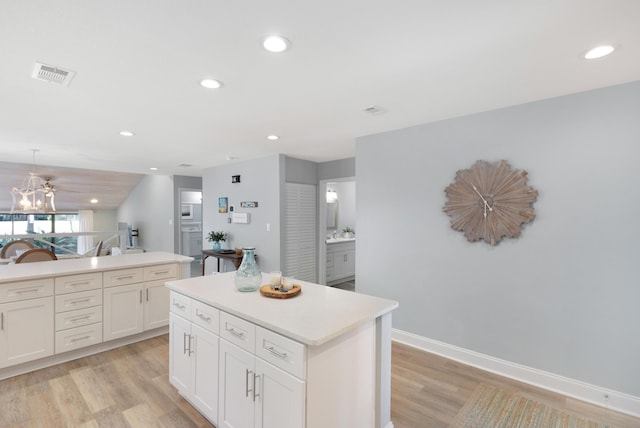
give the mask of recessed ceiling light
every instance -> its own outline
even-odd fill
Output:
[[[202,79],[200,83],[204,88],[211,89],[217,89],[221,87],[222,87],[222,82],[212,79]]]
[[[276,135],[268,135],[267,138],[269,140],[274,141],[279,139],[280,137]]]
[[[608,55],[612,53],[615,49],[613,46],[609,45],[603,45],[590,49],[584,56],[585,59],[595,59],[603,57]]]
[[[264,39],[263,43],[263,47],[267,50],[271,52],[278,53],[282,52],[288,49],[290,45],[289,41],[283,37],[279,36],[269,36]]]
[[[149,169],[152,171],[156,171],[159,169],[156,167],[150,167]]]
[[[119,133],[121,136],[130,137],[136,135],[133,132],[125,130],[124,130]]]
[[[96,199],[94,198],[90,200],[90,203],[95,204],[97,204],[99,201]]]

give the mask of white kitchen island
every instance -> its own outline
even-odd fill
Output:
[[[391,312],[399,305],[394,301],[305,282],[298,282],[302,287],[301,295],[287,299],[264,298],[259,292],[241,293],[234,288],[234,272],[228,273],[167,282],[170,291],[170,379],[172,384],[213,423],[220,428],[327,428],[391,428],[390,412]]]
[[[0,379],[6,378],[166,333],[169,321],[169,291],[164,285],[166,281],[189,277],[192,258],[163,252],[70,259],[0,266]]]

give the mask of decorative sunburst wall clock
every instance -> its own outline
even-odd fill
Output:
[[[467,239],[471,242],[482,240],[491,245],[497,245],[504,237],[515,238],[520,235],[522,225],[533,220],[535,216],[533,205],[537,198],[538,192],[532,187],[527,185],[527,172],[523,170],[512,169],[507,161],[488,162],[480,159],[468,169],[457,171],[454,181],[444,191],[448,198],[442,210],[451,217],[451,225],[452,229],[463,232]]]

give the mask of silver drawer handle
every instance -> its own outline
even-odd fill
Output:
[[[83,336],[83,337],[71,339],[70,342],[75,342],[89,339],[92,337],[90,336]]]
[[[163,270],[165,271],[157,271],[152,274],[156,275],[167,274],[170,272],[167,270]]]
[[[134,275],[126,275],[128,276],[124,276],[116,277],[116,280],[121,280],[134,278]]]
[[[227,326],[226,330],[233,335],[239,338],[243,338],[244,336],[244,332],[239,332],[237,331],[233,328],[228,328]]]
[[[185,305],[181,305],[177,302],[173,302],[174,306],[175,306],[181,310],[185,310]]]
[[[20,290],[16,290],[15,293],[20,294],[29,293],[38,292],[41,290],[38,288],[34,288],[32,289]]]
[[[287,359],[288,356],[286,352],[280,353],[282,352],[278,352],[274,347],[265,348],[268,350],[268,351],[277,357],[283,359]]]
[[[71,323],[75,322],[88,319],[92,317],[89,315],[85,315],[87,316],[84,316],[76,318],[70,320]]]
[[[207,322],[211,321],[211,317],[205,316],[201,313],[196,314],[203,320]]]
[[[84,285],[89,285],[90,283],[90,281],[82,281],[80,282],[73,282],[68,284],[68,286],[74,287]]]
[[[73,301],[70,302],[70,304],[74,304],[90,302],[91,300],[91,298],[87,298],[85,299]]]

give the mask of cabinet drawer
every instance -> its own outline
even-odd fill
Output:
[[[102,305],[102,292],[101,288],[96,290],[92,290],[55,296],[55,312],[60,313],[72,310]]]
[[[133,268],[131,269],[124,269],[120,270],[108,271],[103,273],[103,283],[104,287],[110,287],[122,285],[132,284],[136,283],[143,282],[144,278],[144,273],[142,268]]]
[[[36,298],[44,297],[53,295],[54,286],[54,282],[53,278],[45,278],[40,279],[1,284],[0,287],[0,303],[5,303]]]
[[[170,296],[170,311],[183,317],[189,321],[191,313],[192,299],[181,294],[171,291]]]
[[[305,378],[306,347],[300,343],[260,327],[256,327],[256,355],[266,361],[301,379]]]
[[[178,271],[176,264],[166,264],[168,265],[149,266],[144,268],[144,272],[143,276],[145,281],[157,280],[162,279],[176,279]]]
[[[191,319],[193,323],[219,336],[220,318],[220,310],[195,300],[193,302]]]
[[[249,322],[221,311],[220,316],[220,336],[223,338],[249,352],[255,353],[255,325]]]
[[[55,330],[60,331],[68,329],[96,323],[102,321],[102,306],[96,306],[88,308],[81,309],[55,314]]]
[[[98,272],[99,273],[81,274],[55,278],[55,294],[64,294],[73,292],[97,289],[102,287],[102,274]]]
[[[74,328],[58,332],[55,335],[55,353],[58,354],[80,348],[96,344],[102,342],[102,323],[95,323],[95,324]]]

